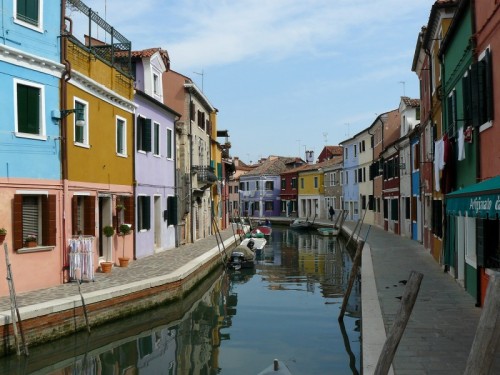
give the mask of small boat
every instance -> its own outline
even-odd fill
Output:
[[[237,270],[243,268],[252,268],[255,264],[256,252],[261,252],[267,242],[265,238],[246,238],[234,249],[232,251],[228,261],[228,266],[233,269]]]
[[[339,229],[331,227],[327,227],[325,228],[319,228],[317,229],[320,234],[324,236],[337,236],[339,232]]]
[[[260,225],[252,231],[260,231],[258,232],[262,233],[267,236],[271,234],[272,232],[272,228],[270,226],[266,225]]]
[[[307,229],[311,228],[312,224],[312,223],[307,220],[305,221],[297,219],[296,219],[290,223],[290,227],[293,229],[301,230],[303,229]]]
[[[292,374],[286,365],[281,361],[277,359],[274,359],[273,364],[265,369],[257,375],[292,375]]]

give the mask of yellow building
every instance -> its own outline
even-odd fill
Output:
[[[64,192],[63,210],[65,243],[82,235],[93,240],[93,260],[96,268],[103,261],[117,262],[118,257],[133,257],[134,235],[119,237],[115,235],[109,237],[103,236],[103,228],[110,226],[117,230],[120,224],[134,225],[133,173],[134,159],[134,127],[133,78],[131,72],[131,43],[118,33],[102,19],[80,2],[67,0],[87,18],[87,25],[90,10],[92,23],[108,26],[109,34],[104,35],[104,40],[113,40],[112,44],[105,43],[86,35],[83,41],[79,40],[70,28],[67,36],[63,40],[62,53],[66,68],[61,85],[62,107],[61,113],[62,161]],[[122,239],[125,243],[122,254]],[[67,264],[71,274],[71,264]]]
[[[324,211],[324,198],[323,200],[324,192],[324,174],[319,164],[315,164],[298,172],[298,213],[299,217],[304,217],[312,219],[319,217],[321,211]]]

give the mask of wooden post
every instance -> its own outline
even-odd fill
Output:
[[[346,291],[344,295],[343,301],[340,314],[338,320],[343,320],[343,318],[349,297],[356,277],[358,273],[358,269],[361,262],[361,255],[363,247],[365,242],[361,239],[358,243],[358,245],[353,262],[353,266],[352,267],[348,284]]]
[[[500,314],[500,277],[494,276],[490,278],[485,299],[485,304],[482,311],[472,346],[465,369],[464,375],[476,375],[489,374],[491,366],[495,357],[497,344],[500,337],[500,326],[499,322]]]
[[[388,372],[393,360],[396,351],[410,316],[419,291],[423,276],[424,275],[415,271],[411,271],[410,276],[406,285],[404,293],[401,300],[401,304],[395,320],[389,332],[379,358],[374,374],[377,375],[386,375]]]

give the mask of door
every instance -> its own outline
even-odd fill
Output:
[[[105,226],[113,226],[112,217],[112,201],[110,195],[100,195],[98,199],[99,199],[99,211],[98,215],[99,219],[99,258],[100,258],[106,261],[113,261],[113,244],[115,236],[109,237],[104,236],[102,231]]]

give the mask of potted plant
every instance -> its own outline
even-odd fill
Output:
[[[124,205],[119,203],[119,204],[116,205],[116,208],[117,212],[120,212],[125,210],[125,206]]]
[[[7,231],[4,227],[0,228],[0,244],[4,242],[7,232]]]
[[[108,248],[109,246],[109,239],[114,235],[115,231],[113,227],[108,225],[108,226],[103,227],[102,231],[104,235],[108,238]],[[112,265],[113,263],[109,261],[103,261],[105,262],[101,262],[101,269],[103,273],[107,273],[111,272]]]
[[[119,235],[123,236],[123,242],[122,257],[119,257],[120,267],[127,267],[129,262],[129,257],[125,257],[124,251],[125,249],[125,236],[131,233],[131,225],[123,223],[119,227]]]
[[[37,238],[35,234],[30,234],[32,235],[28,235],[25,239],[25,246],[28,247],[36,247],[37,245]]]

